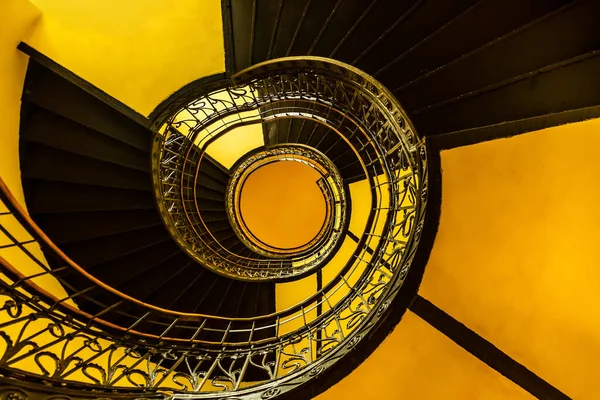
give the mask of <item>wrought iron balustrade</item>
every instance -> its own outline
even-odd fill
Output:
[[[304,266],[308,269],[315,266],[318,262],[327,258],[336,247],[343,231],[343,225],[346,220],[347,208],[346,194],[342,177],[333,163],[323,154],[307,146],[284,144],[253,152],[243,158],[232,168],[233,172],[226,189],[226,195],[225,202],[229,220],[236,234],[245,245],[256,253],[270,258],[288,257],[293,259],[304,254],[314,255],[315,250],[318,254],[318,260]],[[294,249],[279,249],[264,243],[255,237],[245,224],[240,208],[241,198],[241,192],[245,181],[250,174],[262,166],[279,161],[290,161],[302,163],[311,167],[320,174],[317,184],[323,195],[326,206],[324,223],[316,236],[306,244]]]
[[[5,344],[0,355],[1,376],[75,391],[83,396],[93,392],[106,397],[170,397],[223,398],[223,393],[234,399],[268,399],[288,392],[319,375],[343,358],[372,330],[402,286],[418,247],[427,201],[427,154],[424,140],[419,138],[398,103],[388,91],[366,74],[346,65],[326,59],[302,57],[276,60],[255,66],[232,77],[231,85],[190,100],[186,99],[158,122],[153,151],[153,173],[160,210],[173,238],[202,265],[230,277],[249,279],[275,279],[300,276],[310,268],[321,268],[327,248],[336,251],[337,240],[330,240],[347,218],[341,197],[345,193],[335,183],[323,186],[332,201],[331,225],[320,242],[295,259],[270,258],[263,255],[250,259],[228,254],[211,235],[193,198],[196,177],[207,145],[237,126],[283,118],[305,118],[327,125],[352,147],[364,170],[372,201],[366,227],[349,259],[334,278],[298,304],[275,313],[242,318],[179,312],[147,304],[104,284],[71,260],[39,229],[0,180],[0,231],[7,242],[0,245],[0,293],[5,298],[0,313],[0,336]],[[64,278],[68,274],[80,275],[81,287],[74,287]],[[76,305],[85,299],[97,312],[81,311]],[[44,258],[52,258],[60,268],[50,269]],[[51,283],[66,291],[66,296],[49,289]],[[3,258],[6,251],[15,252],[19,257]]]

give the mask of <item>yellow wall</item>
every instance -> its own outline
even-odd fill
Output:
[[[0,5],[0,119],[4,123],[0,133],[0,175],[21,206],[25,205],[20,175],[19,152],[19,131],[21,100],[24,79],[29,59],[15,48],[19,42],[33,29],[41,14],[39,10],[27,0],[1,0]],[[9,262],[26,275],[30,275],[42,271],[40,267],[36,265],[17,248],[0,249],[0,256]],[[9,215],[2,215],[0,219],[0,224],[11,232],[20,242],[32,239],[21,227],[14,217]],[[44,276],[33,281],[60,298],[66,297],[66,293],[57,281],[50,277]],[[2,330],[12,337],[16,338],[23,324],[3,328]],[[45,260],[37,244],[32,243],[24,246],[41,260]],[[38,370],[33,360],[19,362],[16,367],[27,370]],[[4,234],[0,233],[0,246],[12,243]],[[8,211],[5,205],[0,201],[0,213]],[[0,355],[5,351],[5,343],[1,340],[0,349]],[[40,343],[49,342],[51,338],[41,338]],[[1,302],[3,303],[9,298],[2,296]],[[1,322],[7,322],[4,318]]]
[[[222,24],[219,0],[179,0],[175,1],[153,0],[32,0],[44,13],[39,25],[26,42],[34,48],[142,114],[147,115],[164,99],[184,85],[196,79],[224,71],[224,58]]]
[[[24,207],[25,203],[21,182],[19,156],[19,131],[21,100],[24,79],[29,59],[15,48],[19,42],[33,29],[40,16],[40,11],[27,0],[2,0],[0,4],[0,118],[2,125],[0,132],[0,175],[17,201]],[[0,249],[0,256],[9,262],[25,274],[30,275],[41,272],[43,270],[17,248]],[[14,217],[9,215],[0,216],[0,223],[20,241],[26,241],[32,239],[21,227]],[[65,297],[66,293],[57,281],[47,275],[33,281],[42,286],[60,298]],[[37,244],[33,243],[24,246],[45,264],[45,259]],[[0,246],[13,244],[4,234],[0,233]],[[0,201],[0,212],[7,211],[6,207]]]
[[[19,121],[23,83],[29,59],[15,48],[18,44],[33,28],[40,15],[40,11],[27,0],[1,0],[0,5],[0,118],[2,125],[0,132],[0,175],[18,200],[24,205],[24,198],[21,184],[18,147],[19,143]]]
[[[339,383],[318,397],[317,400],[332,400],[347,399],[376,400],[413,399],[423,400],[460,399],[469,400],[534,399],[529,394],[474,357],[412,313],[408,311],[394,331],[366,361]]]
[[[598,399],[597,373],[600,368],[600,273],[598,252],[600,233],[600,156],[600,119],[596,119],[443,152],[441,157],[443,173],[443,197],[440,227],[420,291],[422,295],[572,398],[579,399]]]

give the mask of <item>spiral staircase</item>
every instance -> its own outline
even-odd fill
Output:
[[[364,361],[394,328],[408,308],[434,322],[447,318],[417,294],[437,230],[441,204],[440,150],[447,149],[600,116],[599,3],[594,1],[534,0],[530,1],[462,0],[372,1],[338,0],[226,0],[221,3],[226,72],[195,80],[168,97],[146,118],[22,41],[18,50],[30,57],[22,95],[19,142],[24,208],[2,180],[0,216],[3,312],[0,335],[5,342],[0,371],[11,398],[66,396],[70,398],[181,398],[234,399],[311,398],[330,388]],[[254,173],[286,163],[302,166],[320,177],[313,182],[325,215],[312,239],[287,248],[262,240],[250,226],[244,194]],[[511,360],[489,365],[538,398],[570,398]],[[236,161],[227,165],[212,151],[217,143],[249,127],[258,128],[261,144],[236,155]],[[278,200],[265,199],[263,209],[266,220]],[[466,350],[481,338],[474,336],[464,342],[449,335]],[[493,356],[473,350],[482,361]],[[21,258],[4,257],[10,250]],[[293,301],[281,300],[294,291]]]

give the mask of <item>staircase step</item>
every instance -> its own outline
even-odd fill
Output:
[[[52,232],[52,238],[55,243],[60,244],[98,238],[122,233],[135,231],[146,228],[157,226],[161,226],[163,223],[156,210],[138,210],[87,212],[82,212],[51,214],[41,214],[36,217],[36,221],[45,232]]]
[[[213,314],[217,306],[218,302],[222,299],[222,295],[217,286],[218,283],[227,279],[205,269],[196,271],[192,268],[185,271],[188,276],[186,280],[178,285],[179,290],[169,297],[170,301],[166,306],[171,309],[180,310],[192,308],[192,312],[198,313]]]
[[[321,124],[317,124],[317,128],[309,144],[310,145],[323,153],[337,143],[344,144],[339,142],[340,136],[336,132]]]
[[[124,210],[157,209],[153,194],[143,191],[119,189],[69,183],[42,181],[29,182],[31,190],[27,203],[31,214],[91,211]]]
[[[208,175],[200,170],[196,183],[197,187],[202,188],[202,190],[210,190],[215,191],[220,193],[224,193],[226,188],[226,181],[224,182],[215,177]]]
[[[233,44],[235,51],[234,55],[236,70],[240,70],[249,66],[252,64],[250,46],[250,42],[253,41],[252,36],[252,25],[251,20],[247,17],[252,15],[253,11],[253,3],[243,0],[231,0],[232,20],[232,25],[236,34],[232,35],[234,43]]]
[[[41,144],[98,160],[112,163],[145,172],[150,172],[150,159],[148,153],[141,151],[111,137],[48,111],[34,105],[26,107],[26,115],[21,125],[21,138],[26,141]]]
[[[354,160],[350,161],[346,163],[344,161],[340,161],[340,165],[344,165],[339,170],[341,176],[345,183],[352,183],[358,180],[366,179],[366,176],[361,164],[355,157]]]
[[[176,294],[179,290],[172,283],[171,278],[184,272],[184,268],[190,268],[193,261],[177,247],[172,250],[180,250],[173,255],[165,259],[161,259],[146,268],[134,277],[134,281],[120,282],[116,287],[125,289],[129,295],[135,298],[142,299],[146,298],[152,295],[155,291],[160,290],[170,291]],[[165,303],[157,304],[156,305],[162,307],[166,305]],[[195,268],[203,268],[199,266],[191,266]]]
[[[225,202],[225,193],[217,190],[211,189],[205,188],[207,187],[200,185],[196,185],[196,198],[200,200],[205,200],[221,202]]]
[[[397,23],[402,23],[401,18],[418,0],[379,0],[370,8],[371,2],[352,0],[356,9],[361,10],[360,16],[365,15],[358,23],[348,37],[335,54],[335,58],[346,63],[351,63],[366,49],[381,37]],[[324,54],[317,53],[314,55],[321,55],[330,56]]]
[[[306,12],[303,23],[298,26],[289,28],[296,29],[297,33],[297,36],[292,46],[290,55],[304,55],[310,53],[313,45],[318,44],[317,40],[319,37],[321,30],[325,27],[328,22],[328,18],[335,7],[337,0],[322,0],[311,2]]]
[[[102,133],[138,149],[149,153],[151,149],[152,137],[152,132],[124,115],[57,74],[49,70],[32,60],[29,65],[23,100],[37,105],[94,130]]]
[[[218,201],[220,200],[212,200],[200,198],[196,198],[196,203],[201,214],[205,211],[220,211],[225,212],[225,204],[224,200]]]
[[[153,290],[150,286],[159,277],[164,277],[165,273],[159,267],[167,265],[168,274],[173,274],[177,272],[177,257],[183,255],[185,259],[189,260],[173,242],[166,242],[151,247],[145,251],[135,253],[101,264],[92,271],[93,275],[114,288],[134,297],[138,294],[145,296]],[[106,303],[120,299],[115,295],[104,293],[95,297],[95,299]],[[72,273],[64,278],[81,287],[79,274]],[[130,303],[125,303],[120,310],[126,313],[135,312],[135,306]],[[92,306],[91,302],[82,299],[77,304],[85,309]],[[125,322],[125,317],[119,317],[118,322]]]
[[[83,156],[41,145],[30,143],[24,148],[25,154],[22,166],[22,175],[27,178],[33,178],[51,181],[65,182],[126,189],[152,191],[152,183],[149,174]]]
[[[396,52],[394,62],[388,69],[376,75],[377,80],[385,81],[389,89],[395,89],[436,70],[468,53],[531,23],[549,13],[554,12],[566,4],[570,6],[574,2],[562,0],[531,0],[525,3],[521,0],[503,0],[501,7],[495,1],[483,1],[470,12],[452,23],[444,26],[434,34],[412,46],[408,50]]]
[[[220,241],[221,246],[222,246],[230,251],[234,252],[233,247],[238,245],[242,243],[240,241],[235,234],[228,236],[228,237],[221,240]]]
[[[202,217],[205,222],[224,221],[228,221],[228,219],[227,215],[225,211],[206,211],[202,213]]]
[[[101,100],[75,84],[81,80],[65,78],[31,59],[23,97],[21,132],[21,163],[26,200],[31,216],[68,256],[99,279],[131,296],[164,308],[174,307],[187,312],[219,311],[236,312],[240,307],[256,308],[254,292],[240,289],[247,284],[217,275],[191,260],[178,246],[168,233],[157,211],[150,170],[150,157],[152,134],[139,119],[132,119],[112,106],[118,102]],[[231,247],[243,246],[232,231],[225,212],[224,193],[230,171],[209,157],[204,157],[198,173],[197,192],[198,204],[209,230],[219,240],[230,240]],[[93,291],[75,301],[82,310],[95,314],[118,302],[119,297],[108,292]],[[128,303],[105,315],[108,320],[126,324],[132,323],[136,320],[123,314],[128,312],[138,315],[143,309]],[[59,273],[73,292],[87,287],[91,283],[69,268]],[[165,329],[163,321],[154,321],[155,326],[140,325],[141,328],[159,332]],[[53,268],[62,267],[64,262],[48,252],[47,259]],[[231,287],[230,296],[223,298],[218,290],[226,284]]]
[[[139,288],[149,292],[148,284],[149,280],[153,279],[152,275],[157,272],[156,267],[165,263],[167,266],[178,254],[182,254],[181,249],[172,240],[155,244],[140,251],[136,251],[102,263],[93,267],[93,274],[103,281],[123,291],[127,294],[130,294],[132,288]],[[176,270],[169,268],[173,274]]]
[[[320,39],[315,46],[312,54],[334,58],[338,52],[334,52],[338,46],[342,47],[352,34],[354,29],[358,28],[371,11],[373,7],[377,5],[377,1],[366,2],[361,0],[346,0],[339,2],[338,7],[330,17],[330,22],[323,33]],[[399,0],[394,4],[398,7]]]
[[[202,274],[195,277],[188,286],[183,286],[180,291],[180,295],[173,299],[173,303],[170,306],[174,309],[180,309],[189,305],[193,305],[193,312],[217,315],[216,313],[222,301],[227,301],[224,292],[231,282],[234,286],[239,282],[223,277],[205,270]],[[202,287],[204,290],[197,290]]]
[[[533,25],[488,45],[461,58],[419,81],[394,93],[408,110],[417,110],[521,75],[536,71],[547,66],[564,61],[589,52],[600,49],[600,27],[595,16],[600,15],[600,3],[583,1],[541,20]],[[548,98],[562,97],[561,93],[555,90],[556,96]]]
[[[207,223],[207,225],[213,234],[223,232],[227,232],[231,231],[231,226],[228,220],[223,220],[219,221],[216,221]]]
[[[226,184],[229,178],[229,174],[225,171],[225,167],[221,165],[215,160],[206,154],[203,158],[200,166],[199,171],[221,182]]]
[[[441,0],[429,0],[427,1],[415,1],[402,13],[397,14],[396,25],[391,29],[386,30],[386,34],[378,38],[354,59],[352,64],[373,75],[397,57],[445,26],[459,22],[461,16],[474,10],[481,4],[482,0],[455,0],[451,1]]]
[[[592,52],[585,56],[570,60],[552,67],[545,71],[528,74],[514,81],[509,81],[498,87],[493,87],[436,107],[425,109],[414,116],[413,120],[422,134],[433,135],[473,128],[509,121],[514,121],[549,114],[588,107],[600,104],[600,93],[597,89],[600,85],[600,53]]]
[[[210,235],[206,235],[210,238],[211,236],[222,244],[224,244],[222,243],[230,238],[235,237],[237,237],[236,236],[232,229],[228,226],[227,228],[222,228],[221,230],[217,230],[213,229],[209,224],[208,228],[210,232]]]
[[[199,274],[204,273],[205,269],[182,254],[175,257],[177,261],[172,263],[174,271],[164,279],[161,283],[152,287],[144,288],[144,293],[139,296],[139,300],[165,308],[169,306],[174,298],[180,294],[184,286],[186,285]],[[182,311],[190,312],[194,305],[189,304]],[[205,285],[204,290],[206,291],[209,287]],[[177,288],[177,290],[172,290],[172,288]]]
[[[294,118],[291,122],[290,127],[288,132],[282,132],[282,136],[285,134],[285,139],[282,137],[279,139],[279,143],[300,143],[299,136],[307,122],[307,119],[301,118]]]

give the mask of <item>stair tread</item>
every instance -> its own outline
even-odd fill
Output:
[[[40,65],[33,60],[29,65],[23,100],[37,105],[87,127],[95,130],[145,152],[150,152],[152,143],[152,134],[150,130],[140,125],[72,83]]]
[[[535,76],[535,86],[527,79],[520,80],[497,89],[434,109],[423,112],[413,118],[414,122],[424,134],[433,135],[473,128],[509,121],[514,121],[532,117],[593,106],[600,103],[599,91],[597,89],[600,85],[600,74],[595,73],[600,69],[600,55],[595,55],[580,61]],[[486,111],[492,109],[498,109],[495,113],[491,114]],[[510,103],[504,101],[508,98],[512,99]]]
[[[456,23],[456,18],[466,11],[470,11],[481,3],[479,0],[454,0],[450,2],[445,0],[430,0],[426,1],[416,1],[402,12],[397,14],[397,25],[366,47],[352,63],[368,73],[373,74],[395,58],[448,24]]]
[[[29,144],[21,150],[25,152],[25,156],[22,155],[22,176],[29,178],[34,178],[52,181],[57,181],[118,188],[150,191],[153,189],[150,177],[146,173],[64,151],[41,145]]]
[[[402,57],[391,68],[377,75],[378,80],[385,81],[391,90],[433,71],[440,67],[456,59],[541,17],[556,10],[567,2],[563,0],[529,0],[527,7],[523,7],[523,0],[503,0],[501,8],[494,1],[484,1],[462,18],[446,26],[435,35],[407,52],[401,53]],[[468,34],[472,32],[477,32],[477,34]]]
[[[127,232],[66,244],[62,246],[63,251],[76,262],[86,269],[108,261],[147,249],[158,243],[172,240],[164,226],[154,226],[131,232]]]
[[[132,210],[120,211],[116,210],[114,211],[86,212],[50,214],[44,214],[36,216],[36,221],[44,231],[48,233],[52,238],[54,242],[58,244],[86,240],[128,232],[155,226],[159,226],[163,224],[156,210]]]
[[[170,279],[175,276],[183,272],[182,270],[190,265],[191,259],[179,250],[176,254],[155,264],[152,268],[147,268],[135,278],[137,284],[128,284],[126,288],[128,294],[136,298],[143,299],[151,295],[157,290],[177,291],[170,284]],[[167,304],[156,304],[161,307]]]
[[[100,279],[109,284],[122,290],[128,295],[133,288],[145,288],[154,273],[156,273],[156,267],[164,263],[167,268],[171,270],[171,274],[177,270],[171,269],[170,264],[175,257],[183,252],[173,241],[165,241],[114,259],[103,262],[91,270]]]
[[[119,189],[61,182],[39,181],[34,181],[33,187],[27,201],[29,211],[33,214],[84,211],[126,210],[137,209],[156,209],[154,195],[146,191]]]
[[[26,114],[21,125],[21,140],[41,144],[72,153],[102,161],[108,162],[145,172],[150,172],[150,162],[148,153],[132,147],[110,137],[36,106],[27,106]]]
[[[486,47],[482,51],[474,52],[456,61],[435,73],[426,77],[415,84],[395,92],[406,108],[415,110],[530,72],[577,56],[600,48],[600,28],[595,17],[600,13],[600,5],[596,2],[581,2],[559,13],[555,14],[537,23],[531,27]],[[511,57],[515,54],[527,54],[527,57]],[[573,19],[579,22],[573,25]],[[435,92],[430,90],[436,88]]]
[[[335,58],[346,63],[352,63],[355,58],[365,49],[373,43],[384,34],[386,30],[390,27],[414,4],[416,0],[379,0],[370,10],[366,17],[362,19],[360,23],[335,54]],[[366,11],[368,2],[354,1],[354,7]],[[321,54],[317,53],[316,55],[320,55],[329,56],[329,54]],[[389,11],[394,9],[394,13]]]

